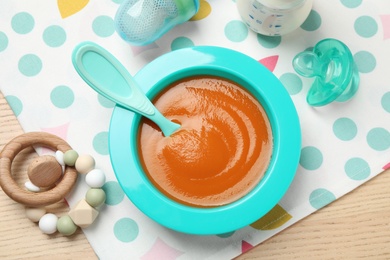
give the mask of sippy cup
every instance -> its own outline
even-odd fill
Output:
[[[196,14],[199,8],[199,0],[125,0],[120,6],[115,17],[115,22],[116,30],[123,39],[133,45],[146,45],[156,40],[176,25],[183,23],[190,19],[192,16]]]
[[[312,8],[313,0],[237,0],[237,8],[243,20],[247,25],[251,29],[257,33],[270,36],[284,35],[298,28],[307,18]]]

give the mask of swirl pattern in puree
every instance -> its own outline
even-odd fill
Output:
[[[228,204],[244,196],[257,185],[263,176],[271,159],[273,143],[271,126],[265,111],[258,101],[246,90],[232,81],[218,77],[210,76],[197,76],[183,79],[172,84],[152,101],[158,109],[169,119],[181,124],[181,128],[169,137],[164,137],[160,129],[148,119],[142,118],[138,136],[140,161],[147,176],[154,185],[165,195],[178,202],[188,205],[199,207],[214,207]]]

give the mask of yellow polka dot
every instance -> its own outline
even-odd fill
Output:
[[[72,1],[66,0],[57,0],[57,4],[62,18],[65,18],[74,14],[80,11],[81,10],[88,4],[89,0],[76,0]]]
[[[205,0],[200,0],[200,6],[198,11],[190,20],[190,21],[194,21],[201,20],[207,17],[211,12],[211,7],[209,3]]]
[[[282,226],[284,224],[293,217],[279,205],[276,205],[273,209],[264,216],[255,222],[250,225],[252,227],[259,230],[272,230]]]

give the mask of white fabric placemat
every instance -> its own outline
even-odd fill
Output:
[[[131,47],[114,32],[113,19],[120,1],[59,0],[55,1],[5,0],[0,2],[0,88],[25,131],[46,131],[64,138],[75,150],[95,156],[97,166],[107,174],[107,181],[103,188],[107,194],[107,201],[96,223],[83,231],[100,259],[230,259],[244,252],[306,216],[340,197],[390,167],[390,62],[390,1],[339,0],[315,1],[310,15],[304,24],[294,32],[282,37],[268,37],[257,35],[248,29],[241,20],[233,0],[201,0],[200,19],[188,22],[176,27],[154,43],[145,47]],[[202,237],[181,234],[164,228],[141,213],[127,198],[121,190],[111,167],[108,151],[108,139],[109,123],[114,104],[97,94],[84,83],[73,68],[71,61],[72,50],[78,43],[86,40],[95,42],[106,48],[124,64],[131,74],[135,74],[150,61],[165,53],[181,48],[197,45],[221,46],[239,51],[263,63],[280,79],[290,94],[299,114],[302,131],[302,154],[296,177],[287,193],[275,208],[265,217],[249,226],[231,233]],[[323,38],[335,38],[344,42],[352,51],[360,73],[361,81],[360,87],[353,99],[345,103],[335,103],[319,108],[313,108],[307,105],[305,99],[312,80],[298,76],[293,69],[291,63],[296,54],[314,45]],[[71,206],[84,196],[87,186],[80,184],[67,200]]]

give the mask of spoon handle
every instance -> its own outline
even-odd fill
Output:
[[[103,48],[96,44],[91,42],[83,42],[76,47],[73,53],[72,61],[75,68],[78,73],[88,85],[100,94],[107,98],[124,107],[145,116],[151,116],[155,114],[155,109],[151,102],[141,91],[137,83],[124,67],[113,55]]]
[[[173,122],[164,117],[154,106],[151,102],[141,90],[138,84],[126,69],[113,55],[103,48],[96,44],[91,42],[83,42],[74,49],[72,56],[72,62],[77,72],[86,83],[97,92],[112,101],[121,106],[146,117],[155,122],[160,128],[165,136],[169,136],[174,132],[180,128],[180,125]]]

